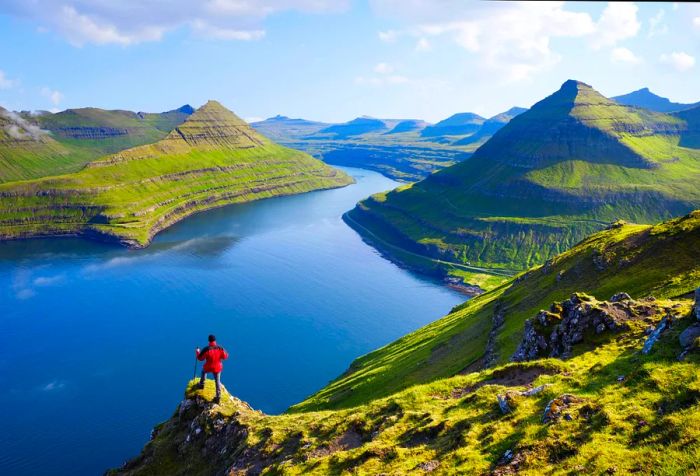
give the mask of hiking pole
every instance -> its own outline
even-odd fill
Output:
[[[198,362],[197,355],[195,357],[194,366],[194,370],[193,379],[196,379],[197,371],[197,366]]]

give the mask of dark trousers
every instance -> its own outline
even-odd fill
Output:
[[[210,372],[214,376],[216,387],[216,396],[219,397],[221,392],[220,388],[221,386],[221,373],[219,372]],[[203,370],[202,370],[200,382],[201,385],[204,385],[206,378],[207,371]]]

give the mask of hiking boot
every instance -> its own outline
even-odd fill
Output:
[[[215,404],[219,404],[220,402],[220,396],[217,396],[211,401]]]

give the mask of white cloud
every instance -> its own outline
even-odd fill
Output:
[[[41,1],[5,0],[0,3],[0,12],[34,20],[40,29],[56,32],[74,45],[94,44],[98,45],[113,44],[126,46],[143,42],[160,40],[168,32],[184,27],[190,29],[195,35],[207,38],[227,40],[255,40],[264,37],[263,21],[266,17],[280,12],[292,10],[312,13],[339,12],[348,8],[350,0],[173,0],[165,2],[161,0],[130,0],[110,1],[76,0],[45,0]]]
[[[608,46],[613,46],[622,40],[631,38],[637,35],[642,25],[637,18],[638,7],[632,3],[624,3],[610,2],[604,10],[596,26],[595,34],[591,37],[593,47],[597,49]]]
[[[547,70],[560,61],[560,56],[551,49],[551,39],[559,37],[579,37],[590,35],[596,31],[596,25],[589,14],[566,10],[564,2],[551,2],[477,3],[460,0],[443,0],[439,8],[435,8],[435,3],[427,0],[371,0],[372,6],[378,14],[402,19],[409,23],[406,29],[392,34],[392,41],[401,36],[408,36],[429,42],[430,37],[444,36],[479,59],[478,65],[502,79],[513,81],[530,78],[535,74]],[[421,46],[417,45],[418,50],[425,46],[425,41]]]
[[[378,15],[401,20],[407,24],[404,29],[380,33],[380,39],[394,41],[404,36],[427,41],[432,37],[443,36],[475,56],[477,65],[507,81],[524,80],[551,69],[561,60],[561,56],[553,47],[554,40],[561,38],[582,38],[593,48],[616,47],[619,42],[637,35],[642,26],[637,17],[638,9],[636,5],[625,3],[608,3],[598,19],[594,20],[589,13],[570,10],[571,6],[564,2],[472,2],[464,0],[441,0],[437,8],[435,0],[370,0],[371,6]],[[656,24],[657,32],[661,25],[660,18]]]
[[[661,55],[660,60],[661,63],[666,64],[672,67],[676,70],[680,72],[684,72],[689,70],[694,67],[695,63],[695,58],[692,56],[684,52],[673,52],[673,53]]]
[[[615,48],[611,51],[611,60],[616,63],[638,64],[642,62],[641,58],[640,58],[627,48],[619,47]]]
[[[8,89],[12,88],[15,84],[16,82],[8,78],[2,70],[0,70],[0,90],[4,89]]]
[[[391,65],[383,62],[378,64],[374,67],[374,72],[381,74],[389,74],[393,72],[395,68]]]
[[[38,126],[29,122],[15,112],[4,110],[0,110],[0,115],[9,120],[9,123],[5,125],[5,131],[12,137],[18,140],[40,140],[42,136],[49,133]]]
[[[648,36],[652,37],[668,33],[668,25],[663,22],[665,15],[665,10],[661,9],[657,13],[657,14],[649,19],[649,31]]]
[[[700,30],[700,17],[697,17],[693,18],[693,24],[694,28]]]
[[[431,50],[432,48],[431,44],[428,39],[427,39],[423,37],[418,40],[415,47],[415,50],[421,52],[426,52]]]
[[[45,97],[49,99],[53,105],[57,105],[61,102],[63,98],[63,94],[61,92],[45,87],[41,88],[41,94]]]

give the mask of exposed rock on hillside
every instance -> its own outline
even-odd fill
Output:
[[[571,357],[574,346],[588,340],[594,340],[594,336],[629,330],[634,327],[655,325],[663,317],[668,316],[668,320],[672,320],[675,313],[675,309],[659,306],[652,297],[638,301],[633,300],[625,293],[616,294],[608,301],[598,301],[591,297],[581,293],[575,293],[567,300],[560,303],[554,303],[548,311],[543,310],[533,319],[526,320],[524,335],[521,342],[511,360],[516,361],[531,360],[540,357],[555,357],[566,358]]]

